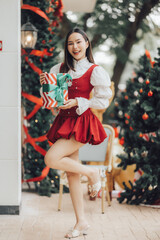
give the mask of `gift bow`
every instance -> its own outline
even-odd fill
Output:
[[[64,96],[63,92],[64,90],[68,90],[68,86],[67,81],[70,80],[72,81],[72,79],[70,75],[71,74],[65,74],[65,75],[62,73],[58,73],[57,76],[57,85],[49,84],[44,84],[42,85],[43,89],[43,92],[50,92],[47,95],[53,99],[53,98],[57,101],[58,105],[56,106],[60,106],[63,105],[64,101]]]

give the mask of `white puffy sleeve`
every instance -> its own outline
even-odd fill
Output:
[[[111,85],[110,77],[109,76],[107,72],[100,66],[98,66],[93,69],[90,81],[90,83],[94,86],[93,91],[93,97],[90,99],[89,100],[85,98],[79,97],[76,98],[78,102],[78,107],[76,110],[77,114],[80,115],[88,109],[88,108],[101,109],[107,108],[109,105],[109,100],[112,96],[112,92],[110,87]]]
[[[50,73],[57,74],[61,71],[60,70],[61,63],[54,65],[50,70],[49,74]]]

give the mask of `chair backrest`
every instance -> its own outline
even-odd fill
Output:
[[[87,162],[92,161],[100,162],[104,162],[105,160],[107,150],[108,142],[109,144],[109,164],[111,164],[112,154],[113,149],[114,131],[113,127],[112,127],[109,125],[104,124],[103,126],[107,134],[107,138],[100,144],[96,145],[86,144],[82,147],[79,150],[79,158],[82,162],[87,161]]]

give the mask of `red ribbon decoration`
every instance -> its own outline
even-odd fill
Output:
[[[25,59],[28,64],[34,71],[40,75],[42,72],[43,71],[34,64],[35,63],[30,62],[28,57],[26,55]]]
[[[36,104],[34,108],[30,114],[27,115],[29,116],[25,116],[24,119],[28,120],[32,118],[38,111],[41,107],[40,105]]]
[[[26,98],[30,101],[31,101],[42,106],[42,98],[39,98],[30,94],[23,92],[22,91],[22,96]]]
[[[30,10],[34,12],[40,16],[45,19],[49,22],[49,18],[47,16],[40,8],[26,4],[23,4],[21,7],[21,9],[28,10]]]
[[[27,127],[24,125],[23,124],[24,131],[26,135],[26,139],[25,139],[24,143],[29,143],[33,146],[35,150],[44,156],[45,156],[46,152],[46,150],[45,150],[36,144],[37,141],[41,142],[47,140],[46,135],[36,138],[33,138],[29,135]],[[22,180],[22,182],[31,182],[40,181],[42,180],[48,175],[49,171],[50,168],[46,166],[42,171],[41,175],[38,177],[33,178],[25,180]]]
[[[46,152],[46,150],[45,150],[39,146],[35,143],[37,140],[37,138],[33,139],[35,138],[33,138],[29,135],[27,127],[24,125],[23,124],[24,131],[26,135],[26,139],[24,140],[24,144],[25,143],[29,142],[34,148],[35,150],[44,156],[45,156]],[[45,137],[44,138],[45,140]],[[47,138],[46,139],[47,141]]]
[[[30,101],[36,103],[35,107],[34,108],[30,114],[27,115],[29,116],[26,116],[23,118],[28,120],[34,116],[41,107],[43,104],[42,98],[39,98],[24,92],[22,92],[22,96],[26,98]]]
[[[147,57],[150,61],[150,63],[153,69],[155,62],[156,61],[152,61],[150,54],[151,53],[147,50],[145,50],[145,53]]]
[[[35,49],[31,51],[29,55],[33,55],[41,57],[48,56],[53,56],[53,53],[49,53],[46,48],[42,51],[38,50],[35,50]],[[26,53],[25,49],[22,48],[22,55],[27,55],[27,51]]]
[[[25,182],[35,182],[43,180],[48,174],[49,172],[49,167],[46,166],[42,171],[41,175],[38,177],[31,178],[26,180],[25,181],[23,178],[22,183]]]

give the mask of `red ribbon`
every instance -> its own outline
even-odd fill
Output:
[[[152,61],[150,54],[151,53],[147,50],[145,50],[145,53],[147,57],[150,61],[150,63],[153,69],[155,62],[156,61]]]
[[[27,115],[29,116],[25,116],[24,119],[28,120],[32,118],[38,111],[41,107],[41,105],[36,104],[34,108],[30,114]]]
[[[33,55],[41,57],[48,56],[53,56],[53,53],[49,53],[46,48],[42,51],[38,50],[32,50],[30,53],[30,55]],[[27,51],[26,53],[25,49],[22,49],[22,55],[27,55]]]
[[[30,101],[31,101],[37,104],[42,106],[43,100],[42,102],[42,98],[39,98],[30,94],[23,92],[22,91],[22,96],[26,98]]]
[[[36,139],[33,138],[29,135],[27,127],[24,125],[23,126],[26,136],[26,138],[24,142],[24,143],[28,143],[27,142],[31,144],[37,152],[38,152],[44,156],[45,156],[46,152],[46,150],[45,150],[39,146],[35,143],[37,141],[37,137]],[[45,140],[45,137],[44,138]],[[47,138],[46,139],[47,141]]]
[[[50,168],[46,166],[42,171],[41,175],[38,177],[37,177],[32,178],[25,180],[23,178],[22,183],[25,182],[35,182],[43,180],[47,175],[48,175],[49,171]]]
[[[35,150],[44,156],[45,156],[46,152],[46,150],[45,150],[36,144],[37,141],[41,142],[47,140],[46,135],[36,138],[33,138],[29,135],[27,127],[24,125],[23,124],[24,131],[26,135],[26,139],[25,139],[24,143],[29,143],[33,146]],[[38,177],[33,178],[25,180],[22,180],[22,182],[31,182],[40,181],[42,180],[48,175],[49,171],[50,168],[46,166],[42,171],[41,175]]]
[[[25,59],[28,64],[34,71],[40,75],[42,72],[43,71],[34,64],[35,63],[30,62],[28,57],[26,55]]]
[[[40,16],[45,19],[49,22],[49,18],[48,17],[40,8],[26,4],[23,4],[21,7],[21,9],[30,10],[34,12]]]

